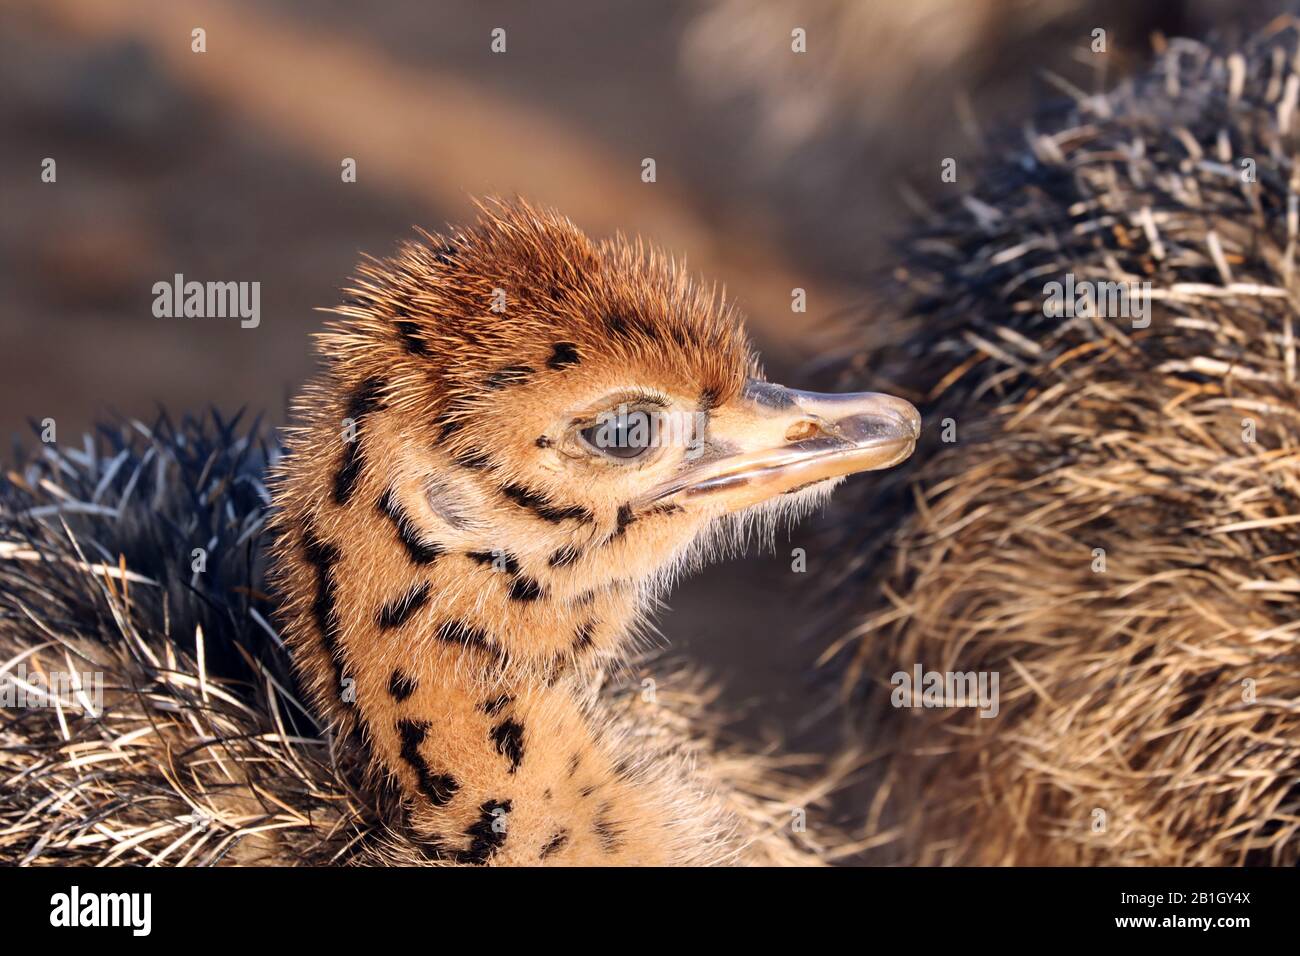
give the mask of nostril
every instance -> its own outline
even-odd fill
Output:
[[[796,442],[808,439],[819,433],[821,429],[817,423],[808,419],[803,419],[792,424],[785,433],[785,441],[790,442]]]

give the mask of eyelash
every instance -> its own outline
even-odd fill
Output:
[[[584,417],[573,421],[574,426],[585,428],[597,423],[598,418],[601,413],[624,406],[630,410],[648,407],[654,410],[669,409],[672,405],[671,400],[661,394],[647,390],[641,391],[629,392],[603,402],[600,410]]]
[[[665,395],[649,390],[639,390],[628,393],[618,401],[614,402],[613,405],[625,404],[630,407],[634,405],[651,405],[661,409],[670,407],[673,403]]]

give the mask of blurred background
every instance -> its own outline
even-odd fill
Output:
[[[3,0],[0,20],[0,432],[26,434],[28,419],[54,418],[65,444],[105,414],[247,408],[280,423],[288,398],[313,370],[310,337],[362,252],[385,254],[417,224],[432,229],[469,218],[471,196],[517,194],[559,208],[593,236],[639,232],[723,284],[745,312],[773,380],[808,386],[832,359],[872,347],[872,318],[890,309],[873,290],[893,265],[890,246],[937,201],[965,189],[972,177],[942,183],[939,164],[951,156],[962,173],[998,138],[1019,134],[1044,96],[1084,96],[1121,81],[1165,35],[1239,34],[1277,12],[1277,4],[1203,0],[1083,3],[1078,0],[769,0],[497,2],[404,0],[364,5],[336,0]],[[775,553],[725,563],[683,585],[661,623],[671,642],[726,680],[726,702],[749,714],[746,730],[806,740],[824,700],[807,679],[812,654],[797,641],[811,611],[792,587],[835,557],[809,549],[807,576],[790,574],[789,549],[814,540],[805,528]],[[243,330],[237,320],[154,319],[152,285],[177,273],[188,279],[261,282],[261,325]],[[807,290],[807,313],[790,311],[794,287]],[[640,181],[645,157],[657,161],[657,183]],[[41,182],[41,162],[57,161],[57,183]],[[343,158],[356,160],[357,182],[341,182]],[[491,52],[492,29],[505,29],[506,52]],[[795,28],[806,30],[806,54],[790,50]],[[191,51],[193,29],[206,32],[206,53]],[[1104,54],[1091,49],[1097,28],[1106,30]]]

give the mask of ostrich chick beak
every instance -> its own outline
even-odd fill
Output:
[[[728,511],[739,510],[820,482],[860,472],[887,468],[903,462],[912,454],[920,434],[921,418],[915,407],[903,399],[880,393],[825,394],[784,388],[780,385],[750,380],[737,400],[714,410],[709,421],[709,439],[682,473],[652,492],[651,501],[721,505]]]

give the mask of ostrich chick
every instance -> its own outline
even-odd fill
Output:
[[[277,481],[278,578],[288,639],[315,703],[345,737],[364,745],[375,783],[396,787],[406,827],[430,859],[465,864],[672,864],[744,859],[735,829],[701,789],[659,770],[634,732],[603,719],[596,694],[603,672],[622,658],[661,587],[736,518],[799,512],[850,473],[888,467],[910,456],[919,433],[920,417],[908,402],[877,393],[818,395],[765,382],[735,313],[663,257],[619,240],[594,245],[566,219],[519,205],[485,207],[478,225],[451,238],[406,244],[393,259],[363,265],[349,302],[318,340],[325,367],[299,400]]]

